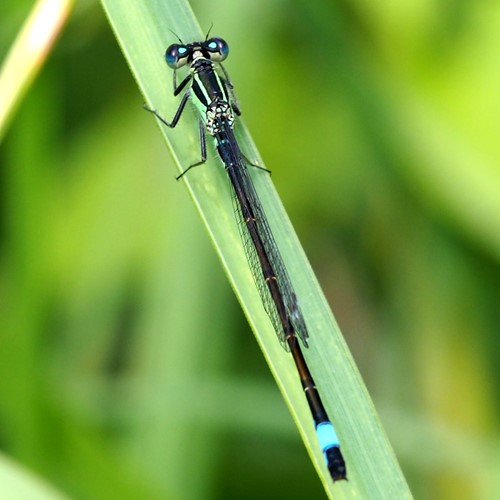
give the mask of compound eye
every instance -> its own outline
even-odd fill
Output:
[[[210,53],[210,59],[214,61],[219,62],[225,60],[229,52],[229,48],[227,43],[223,39],[219,38],[212,38],[204,42],[204,46]]]
[[[165,59],[169,67],[173,69],[177,69],[181,67],[187,63],[187,58],[189,54],[189,50],[186,46],[177,44],[173,44],[168,47],[165,53]]]

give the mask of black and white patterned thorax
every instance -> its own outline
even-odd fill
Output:
[[[225,82],[216,72],[213,63],[209,60],[203,57],[201,53],[194,53],[194,60],[191,66],[193,77],[192,85],[191,89],[193,102],[199,110],[205,122],[204,124],[208,133],[213,136],[220,132],[223,124],[229,125],[232,129],[234,122],[234,114]]]
[[[217,99],[218,100],[212,102],[208,107],[206,113],[206,120],[205,125],[207,130],[210,135],[214,136],[222,131],[223,124],[226,123],[232,128],[234,121],[234,115],[230,105],[225,101]]]

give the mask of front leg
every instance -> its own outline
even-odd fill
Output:
[[[184,109],[186,104],[189,97],[189,92],[186,92],[183,96],[178,108],[171,122],[170,123],[164,118],[155,110],[148,107],[145,103],[144,108],[145,110],[154,114],[162,123],[170,128],[174,128],[177,124]]]

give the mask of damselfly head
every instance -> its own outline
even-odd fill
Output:
[[[187,64],[191,64],[196,54],[200,55],[204,58],[216,62],[221,62],[226,59],[229,52],[229,48],[227,43],[223,39],[214,37],[202,42],[195,42],[188,44],[173,44],[168,47],[165,53],[165,58],[168,65],[173,69],[177,69]]]

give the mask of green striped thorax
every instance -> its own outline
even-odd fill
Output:
[[[231,104],[231,99],[227,89],[226,81],[217,74],[214,63],[220,63],[225,60],[229,52],[228,44],[222,38],[211,38],[202,42],[195,42],[188,44],[173,44],[166,49],[165,58],[167,63],[172,69],[176,70],[189,64],[191,76],[191,82],[190,95],[204,122],[207,132],[213,136],[220,132],[223,124],[233,127],[234,119],[234,113]]]

